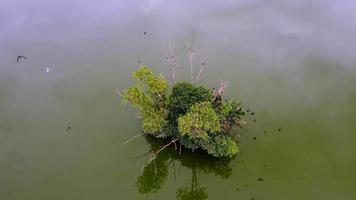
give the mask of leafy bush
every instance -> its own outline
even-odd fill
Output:
[[[238,148],[231,132],[231,126],[241,123],[241,117],[244,113],[239,102],[234,100],[227,101],[223,99],[222,95],[224,86],[217,90],[213,90],[193,83],[183,82],[173,83],[171,92],[169,92],[169,85],[165,78],[161,75],[156,75],[146,66],[141,66],[133,75],[137,83],[132,87],[128,88],[123,94],[123,99],[139,109],[140,115],[143,119],[143,130],[145,134],[151,134],[156,137],[166,138],[170,138],[171,142],[165,146],[178,142],[186,148],[193,150],[200,149],[204,150],[209,154],[216,157],[232,157],[238,153]],[[158,153],[161,149],[155,152]]]

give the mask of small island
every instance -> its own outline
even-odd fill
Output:
[[[217,157],[225,157],[230,158],[236,155],[239,151],[232,129],[235,124],[241,126],[244,122],[241,117],[245,113],[241,106],[240,102],[235,100],[228,100],[223,98],[224,89],[226,88],[226,82],[221,82],[219,88],[215,89],[210,89],[195,82],[178,82],[172,81],[172,87],[168,82],[163,75],[155,75],[149,67],[141,65],[139,69],[132,74],[136,84],[126,90],[121,94],[123,98],[124,102],[128,102],[139,109],[139,116],[143,121],[142,123],[143,133],[134,137],[142,135],[150,135],[156,138],[164,138],[169,139],[168,143],[152,153],[151,158],[148,163],[156,158],[156,155],[165,148],[173,144],[176,150],[181,152],[182,146],[193,151],[200,149],[204,150],[210,155]]]

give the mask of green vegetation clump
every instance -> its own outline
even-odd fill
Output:
[[[124,101],[128,102],[139,109],[139,114],[143,120],[142,126],[144,134],[150,134],[158,138],[168,138],[172,141],[163,147],[174,144],[177,149],[177,143],[186,148],[193,150],[200,149],[215,157],[232,157],[237,154],[239,150],[231,129],[235,125],[241,125],[242,121],[241,117],[244,113],[239,102],[234,100],[224,100],[222,95],[224,86],[214,90],[202,86],[195,83],[182,82],[172,83],[171,90],[167,80],[161,75],[155,75],[149,67],[145,66],[141,66],[133,75],[137,83],[123,92],[123,97]],[[164,148],[155,151],[151,160]]]

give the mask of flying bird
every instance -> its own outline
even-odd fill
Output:
[[[25,56],[21,55],[17,56],[17,60],[16,58],[17,62],[17,63],[22,59],[27,59]]]

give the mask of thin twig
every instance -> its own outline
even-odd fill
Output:
[[[123,95],[116,87],[115,89],[116,93],[121,97],[123,97]]]
[[[123,143],[121,144],[124,145],[137,138],[146,134],[147,133],[142,133],[138,134],[129,139]]]
[[[205,68],[205,63],[203,62],[201,62],[200,65],[198,74],[197,74],[195,82],[199,82],[205,69],[204,66]]]
[[[190,66],[190,72],[191,78],[191,82],[194,83],[194,77],[193,62],[194,52],[190,46],[189,42],[187,45],[188,55]]]
[[[141,169],[142,170],[147,166],[153,161],[156,159],[158,154],[163,150],[169,146],[173,143],[176,143],[174,142],[178,141],[178,139],[175,139],[171,141],[170,142],[159,149],[157,151],[153,152],[150,158]]]
[[[220,80],[220,84],[219,88],[214,90],[214,96],[215,98],[222,95],[224,93],[227,86],[227,82],[221,81]]]
[[[172,73],[174,74],[174,83],[176,80],[177,76],[177,72],[178,66],[176,60],[176,58],[174,50],[174,44],[171,43],[171,41],[169,41],[169,49],[171,57],[172,65],[173,65],[173,69]]]

